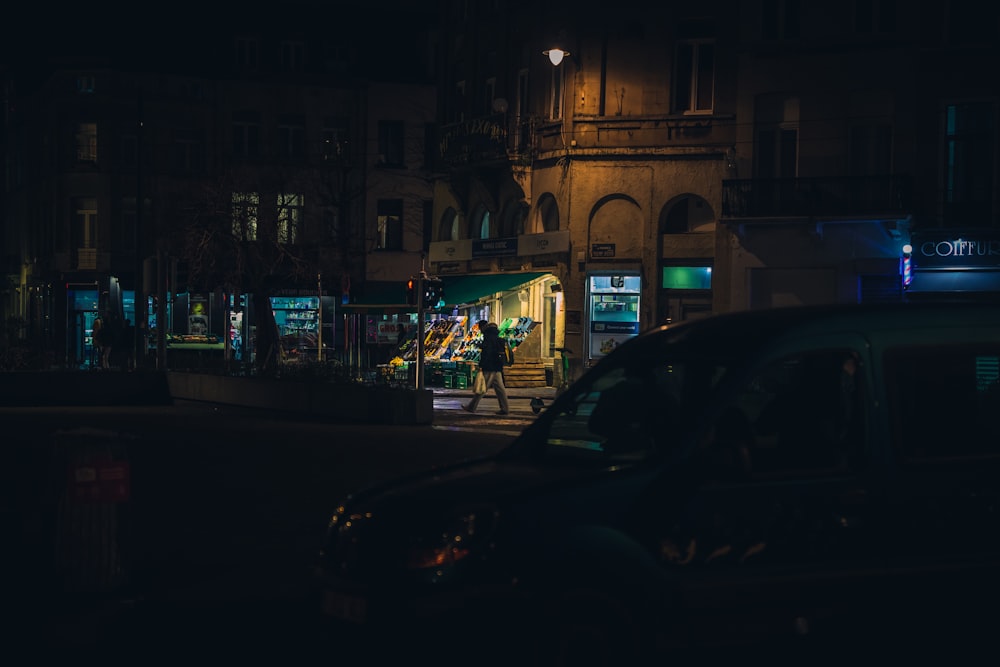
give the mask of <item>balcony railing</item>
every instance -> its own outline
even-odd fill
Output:
[[[841,178],[745,179],[723,181],[722,218],[822,217],[837,216],[895,216],[908,214],[912,205],[912,190],[910,177],[902,175]]]
[[[486,162],[507,161],[507,151],[508,131],[504,114],[496,114],[465,122],[442,126],[439,135],[439,157],[445,165],[477,164]]]

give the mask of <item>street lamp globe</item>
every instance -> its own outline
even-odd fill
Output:
[[[553,48],[542,52],[548,57],[553,66],[558,66],[563,61],[564,57],[570,55],[570,52],[557,48]]]

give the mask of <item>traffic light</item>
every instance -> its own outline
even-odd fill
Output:
[[[437,309],[442,308],[445,304],[444,288],[443,281],[439,278],[426,278],[424,281],[424,307],[427,309]]]
[[[416,280],[412,277],[408,279],[406,286],[407,294],[407,303],[410,305],[417,305],[416,294]]]

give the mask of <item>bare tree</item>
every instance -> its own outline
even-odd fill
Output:
[[[277,206],[261,200],[262,192],[270,191],[235,172],[228,172],[217,180],[204,182],[176,194],[169,203],[172,219],[181,223],[174,226],[169,241],[171,252],[186,264],[190,286],[205,291],[220,288],[230,293],[249,293],[253,297],[256,337],[256,365],[263,371],[274,361],[277,352],[278,333],[269,299],[277,290],[293,287],[305,288],[316,285],[316,277],[321,268],[307,246],[284,230],[274,216]]]

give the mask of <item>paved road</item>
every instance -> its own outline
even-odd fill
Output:
[[[115,656],[148,657],[176,651],[176,657],[215,651],[254,657],[293,646],[316,648],[314,591],[311,570],[329,514],[339,498],[358,487],[404,473],[496,451],[534,417],[525,399],[514,399],[511,416],[493,416],[485,398],[482,415],[470,415],[459,409],[464,396],[442,393],[435,397],[436,412],[434,426],[338,425],[269,416],[258,411],[202,406],[107,408],[0,408],[7,465],[0,467],[1,517],[17,548],[4,551],[0,577],[16,612],[15,636],[36,651],[50,652],[53,658],[94,658],[106,662]],[[128,498],[90,502],[79,497],[81,481],[73,477],[80,461],[104,454],[109,463],[128,462]]]

